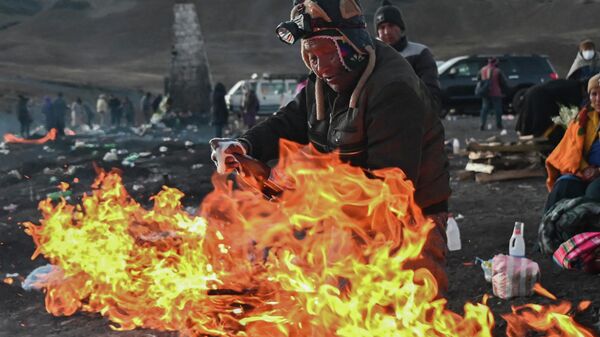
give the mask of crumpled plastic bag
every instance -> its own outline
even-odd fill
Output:
[[[540,276],[540,270],[537,263],[526,258],[509,256],[502,254],[494,256],[492,264],[492,282],[494,295],[504,299],[521,296],[529,296],[533,294],[534,285],[539,282]]]
[[[36,290],[40,290],[50,285],[61,283],[63,280],[63,272],[61,268],[57,266],[49,264],[47,264],[33,270],[26,278],[22,283],[22,288],[27,291]]]

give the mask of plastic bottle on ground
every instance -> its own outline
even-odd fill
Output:
[[[456,251],[461,249],[461,244],[460,231],[457,223],[452,214],[449,214],[447,222],[446,234],[447,236],[447,246],[450,251]]]
[[[516,221],[514,226],[513,233],[510,239],[509,246],[509,255],[516,257],[525,257],[525,245],[523,233],[524,231],[524,223]]]

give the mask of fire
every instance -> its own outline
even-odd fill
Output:
[[[57,131],[57,130],[53,128],[43,137],[38,139],[26,139],[18,137],[13,134],[7,132],[4,136],[4,141],[7,143],[13,143],[36,144],[43,144],[49,141],[52,141],[56,139]]]
[[[446,309],[446,300],[438,297],[436,281],[427,269],[407,270],[404,264],[419,255],[427,233],[433,227],[413,201],[413,188],[399,169],[385,169],[369,173],[376,178],[369,179],[362,170],[342,163],[335,154],[325,155],[301,149],[299,145],[283,142],[278,174],[288,189],[273,202],[248,189],[234,189],[224,176],[212,177],[216,189],[204,199],[198,216],[186,213],[181,204],[183,192],[166,187],[152,199],[154,206],[148,210],[128,195],[117,172],[99,172],[91,194],[83,196],[80,205],[70,205],[64,199],[55,204],[50,200],[42,201],[39,207],[43,216],[40,224],[26,223],[26,232],[31,235],[37,247],[33,258],[42,254],[59,269],[44,280],[47,310],[54,315],[70,315],[79,310],[99,313],[109,318],[118,331],[139,327],[180,332],[185,336],[393,336],[490,336],[495,321],[486,303],[464,305],[464,317]]]

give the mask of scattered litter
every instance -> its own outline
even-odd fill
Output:
[[[502,129],[500,133],[501,136],[507,135],[508,133],[506,129]]]
[[[71,176],[75,174],[77,170],[78,169],[84,167],[81,165],[70,165],[67,170],[63,172],[67,175]]]
[[[10,213],[15,212],[18,207],[18,205],[14,204],[13,205],[12,203],[8,205],[3,207],[3,208],[4,211],[8,211]]]
[[[485,260],[482,259],[476,256],[475,263],[476,264],[480,265],[484,273],[484,277],[487,282],[491,283],[492,281],[492,265],[493,259]]]
[[[85,148],[87,144],[83,141],[77,140],[74,145],[73,148],[74,149],[76,149]]]
[[[140,158],[143,158],[151,156],[153,154],[150,152],[140,152],[139,155]]]
[[[55,159],[58,161],[66,161],[67,157],[66,159],[66,156],[59,156]]]
[[[0,154],[6,155],[10,154],[10,151],[7,149],[0,149]]]
[[[59,267],[49,264],[39,267],[33,270],[25,279],[22,284],[22,288],[27,291],[36,290],[40,290],[48,285],[61,283],[63,279],[62,271]]]
[[[118,157],[116,152],[110,151],[112,152],[108,152],[104,155],[103,160],[107,162],[113,162],[118,160]]]
[[[190,148],[189,150],[188,148],[188,152],[191,154],[194,154],[196,151],[195,150]]]
[[[15,169],[16,170],[11,170],[7,175],[15,178],[22,181],[23,177],[19,172],[19,171]]]
[[[455,220],[460,220],[465,218],[462,214],[458,213],[455,217]]]
[[[190,141],[185,141],[184,146],[186,147],[190,147],[194,145],[194,143]]]
[[[58,180],[55,176],[51,176],[53,177],[50,177],[49,182],[52,183],[52,184],[57,182]]]
[[[56,151],[47,145],[45,145],[44,147],[43,145],[43,149],[46,153],[47,152],[51,153],[54,152]]]
[[[159,152],[164,153],[168,151],[168,148],[166,146],[162,146],[159,148]]]
[[[196,164],[192,165],[191,169],[193,170],[197,170],[203,168],[204,166],[204,164],[203,164],[199,163],[201,164]]]
[[[140,155],[136,153],[132,153],[124,159],[121,163],[124,166],[130,167],[134,167],[135,166],[135,162],[140,156]]]
[[[169,142],[173,140],[169,137],[163,137],[162,140],[164,142]]]
[[[521,184],[517,186],[519,187],[517,188],[526,189],[532,189],[532,190],[536,188],[530,185],[525,184]]]
[[[10,278],[15,278],[20,276],[20,274],[18,273],[7,273],[5,277]]]
[[[49,193],[45,196],[53,201],[57,201],[63,198],[67,200],[70,200],[71,195],[72,197],[72,192],[71,190],[67,190],[65,191],[60,191]]]
[[[134,184],[132,188],[133,190],[137,192],[138,191],[144,189],[144,186],[143,185],[135,184]]]
[[[118,151],[117,149],[117,154],[120,155],[124,155],[129,153],[130,152],[126,149],[119,149]]]

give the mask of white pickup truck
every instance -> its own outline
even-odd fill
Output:
[[[295,97],[295,92],[298,82],[302,75],[273,75],[265,74],[260,78],[255,73],[251,79],[243,80],[238,81],[229,91],[225,97],[227,105],[230,111],[237,112],[241,110],[241,105],[243,94],[243,87],[248,86],[256,92],[260,105],[260,110],[257,115],[270,115],[277,111],[280,107],[285,105]]]

